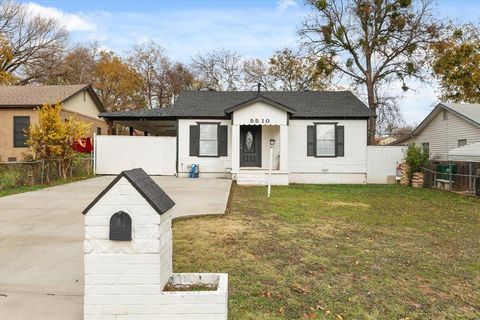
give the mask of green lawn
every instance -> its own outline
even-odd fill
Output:
[[[274,187],[271,198],[266,200],[264,187],[233,187],[227,215],[185,219],[174,222],[174,272],[229,272],[229,319],[480,319],[480,201],[459,195],[427,189],[420,190],[395,186],[298,185],[288,187]]]
[[[76,177],[70,178],[66,180],[57,180],[52,182],[48,184],[37,184],[30,186],[20,186],[12,188],[0,189],[0,197],[16,194],[21,193],[33,191],[41,189],[55,186],[73,182],[84,180],[92,177],[94,176],[87,176],[83,177]]]

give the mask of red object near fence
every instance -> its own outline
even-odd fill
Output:
[[[86,137],[88,138],[82,138],[78,140],[78,141],[74,143],[73,148],[75,151],[83,153],[89,153],[93,151],[93,146],[92,141],[90,137]]]

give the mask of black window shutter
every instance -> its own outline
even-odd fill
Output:
[[[190,128],[190,150],[189,155],[192,156],[198,156],[199,154],[199,125],[191,125]]]
[[[307,156],[315,156],[315,126],[313,125],[309,126],[307,126]]]
[[[344,126],[336,126],[336,153],[338,157],[343,157],[344,155]]]
[[[217,135],[218,133],[218,156],[228,156],[228,126],[225,126],[219,125]]]

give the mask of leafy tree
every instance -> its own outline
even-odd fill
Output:
[[[101,51],[99,55],[100,57],[95,66],[93,74],[93,80],[92,84],[101,100],[109,111],[129,110],[143,108],[145,105],[145,99],[142,88],[142,79],[141,75],[119,57],[111,52]]]
[[[33,71],[37,73],[36,78],[38,82],[45,84],[85,84],[93,82],[95,66],[99,58],[98,44],[93,42],[88,45],[77,45],[64,52],[54,55],[51,58],[44,61]]]
[[[441,93],[442,99],[453,102],[457,102],[480,103],[480,33],[477,27],[470,24],[460,28],[454,28],[450,35],[446,39],[435,44],[433,47],[435,54],[432,66],[435,74],[440,79]]]
[[[202,87],[202,83],[188,67],[181,63],[175,63],[171,65],[167,71],[167,79],[171,93],[174,97],[178,95],[181,91],[186,90],[191,90],[198,89]]]
[[[6,64],[10,62],[13,57],[12,49],[11,48],[7,40],[3,37],[2,37],[0,33],[0,65]],[[4,85],[14,83],[16,79],[15,78],[10,72],[4,70],[0,70],[0,85]]]
[[[49,182],[49,175],[52,161],[58,162],[58,170],[59,176],[63,179],[67,179],[69,170],[73,159],[78,155],[73,148],[74,143],[88,134],[91,124],[86,122],[80,121],[73,117],[68,118],[66,121],[62,121],[61,114],[61,105],[57,103],[56,105],[50,105],[46,104],[36,109],[38,116],[38,124],[31,125],[27,131],[27,143],[30,149],[33,153],[34,159],[38,159],[47,160],[46,165],[46,181]]]
[[[68,33],[60,23],[56,19],[33,14],[28,9],[25,5],[9,0],[0,0],[0,34],[3,38],[3,42],[2,48],[9,47],[9,55],[0,54],[0,74],[4,75],[8,74],[15,78],[17,84],[26,84],[35,80],[38,73],[34,72],[38,65],[51,58],[51,57],[64,49],[68,37]]]
[[[328,87],[330,82],[330,77],[332,73],[332,69],[327,65],[322,64],[321,68],[317,67],[317,63],[320,64],[324,61],[321,59],[316,62],[309,57],[302,56],[299,52],[295,52],[290,49],[286,48],[276,52],[270,59],[269,73],[272,79],[272,82],[276,84],[279,90],[286,91],[322,90]]]
[[[424,75],[423,68],[427,64],[429,47],[439,36],[440,23],[433,17],[432,10],[433,0],[419,0],[414,3],[410,0],[307,0],[315,13],[304,22],[300,33],[304,40],[304,44],[311,52],[322,55],[322,60],[335,70],[340,72],[353,80],[354,84],[362,86],[366,91],[368,106],[376,115],[379,98],[376,94],[376,89],[396,80],[403,81],[403,90],[409,90],[406,81],[411,78],[422,79]],[[375,117],[371,117],[369,125],[369,140],[373,145],[375,138],[377,121]]]

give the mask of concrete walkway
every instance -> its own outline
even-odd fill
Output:
[[[38,320],[83,320],[83,216],[81,212],[114,177],[105,176],[55,187],[0,198],[0,319],[17,320],[33,319]],[[169,194],[176,203],[176,216],[185,216],[225,212],[231,184],[231,180],[213,179],[186,179],[171,177],[154,177],[155,181]]]

